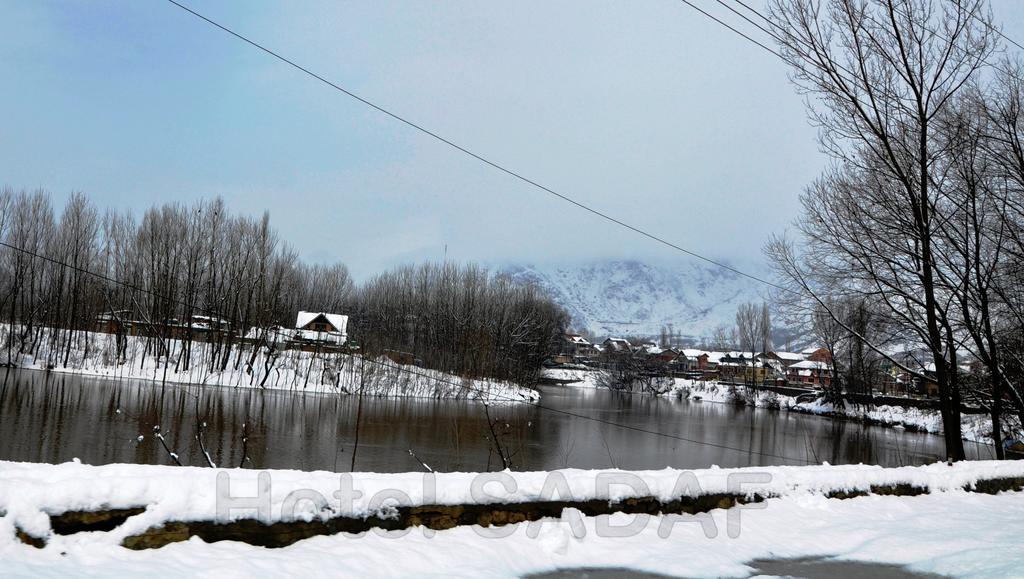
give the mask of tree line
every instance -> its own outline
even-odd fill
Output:
[[[351,332],[368,356],[392,350],[408,352],[427,367],[474,378],[520,379],[537,370],[566,324],[566,314],[536,288],[520,286],[475,266],[431,265],[398,268],[357,286],[345,265],[304,263],[271,225],[268,212],[258,217],[232,214],[221,199],[165,204],[150,208],[139,218],[129,211],[98,209],[83,193],[72,193],[58,213],[47,191],[15,191],[8,186],[0,191],[0,321],[8,323],[2,346],[8,362],[45,351],[50,365],[67,365],[101,315],[109,317],[122,330],[130,321],[145,328],[146,352],[181,372],[199,362],[212,372],[251,365],[259,351],[279,347],[272,338],[273,327],[292,328],[299,310],[349,314]],[[166,344],[173,339],[181,342],[172,352]]]
[[[496,275],[475,264],[429,263],[415,266],[403,266],[374,277],[356,291],[352,310],[353,332],[359,336],[361,347],[370,352],[392,351],[399,356],[408,355],[434,369],[470,376],[485,376],[527,383],[534,381],[543,361],[558,350],[569,320],[565,311],[534,285],[519,284],[506,275]]]
[[[947,452],[952,459],[964,459],[960,417],[963,402],[980,405],[989,411],[997,455],[1003,457],[1002,439],[1024,422],[1024,166],[1022,114],[1024,79],[1019,61],[1008,57],[985,0],[771,0],[768,18],[784,59],[791,68],[793,81],[807,98],[810,118],[819,129],[821,149],[831,157],[830,166],[802,193],[796,236],[774,238],[765,249],[783,281],[775,297],[789,312],[799,314],[836,353],[837,381],[848,389],[864,389],[882,360],[917,378],[937,383]]]

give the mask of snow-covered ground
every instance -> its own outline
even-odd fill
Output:
[[[690,380],[677,378],[673,379],[666,378],[657,384],[661,386],[660,395],[668,397],[697,399],[720,403],[741,404],[760,407],[787,408],[795,404],[795,398],[768,392],[754,391],[748,392],[743,387],[737,388],[711,381]],[[541,378],[559,382],[564,386],[586,388],[600,388],[599,377],[601,371],[564,368],[547,368],[542,371]]]
[[[205,543],[196,538],[154,550],[134,551],[120,547],[121,539],[167,521],[220,520],[253,517],[252,508],[217,516],[217,474],[232,497],[257,497],[257,471],[128,465],[91,466],[74,463],[55,465],[0,462],[0,563],[4,576],[120,576],[158,573],[162,575],[251,576],[285,574],[358,576],[435,576],[510,577],[562,568],[617,567],[683,576],[748,576],[751,560],[816,556],[904,565],[913,570],[964,576],[1017,576],[1024,560],[1019,541],[1024,532],[1024,492],[989,495],[967,492],[962,488],[988,478],[1024,477],[1024,463],[991,461],[888,469],[865,465],[645,471],[555,471],[551,473],[339,474],[324,472],[266,471],[266,521],[383,513],[393,505],[516,502],[555,498],[551,489],[559,489],[559,498],[616,500],[631,496],[676,497],[737,490],[775,496],[767,501],[694,516],[607,515],[589,518],[570,508],[558,519],[488,528],[469,526],[437,532],[423,529],[316,537],[276,550],[234,542]],[[148,509],[111,531],[60,536],[49,534],[49,513],[149,505]],[[828,492],[902,483],[929,489],[929,494],[914,497],[870,496],[843,500],[825,497]],[[19,542],[14,529],[49,539],[40,550]],[[294,515],[281,514],[287,504],[294,506]]]
[[[559,382],[566,386],[585,388],[599,388],[598,380],[599,372],[591,370],[560,368],[544,368],[541,373],[541,378]]]
[[[398,364],[387,358],[365,359],[361,356],[343,353],[321,353],[287,350],[270,353],[266,348],[259,348],[254,359],[249,344],[232,356],[226,369],[211,368],[210,360],[211,344],[201,343],[192,344],[192,358],[188,370],[178,363],[182,347],[181,340],[165,340],[170,355],[155,355],[155,341],[151,341],[147,350],[146,338],[128,336],[126,349],[119,358],[116,352],[116,336],[104,333],[80,332],[72,343],[71,354],[67,364],[63,364],[63,348],[52,348],[45,334],[33,355],[14,353],[8,361],[7,349],[0,349],[0,362],[23,368],[110,378],[164,381],[175,383],[336,393],[362,393],[375,396],[385,396],[477,399],[498,402],[534,401],[540,399],[537,391],[508,382],[477,379],[467,379],[433,370]],[[2,343],[6,343],[7,326],[1,326]]]
[[[669,389],[665,391],[662,395],[712,402],[745,405],[768,408],[788,408],[796,404],[795,398],[767,391],[756,391],[712,381],[706,381],[682,379],[675,379]]]
[[[819,400],[792,405],[794,410],[813,414],[829,416],[837,415],[850,419],[882,424],[890,426],[907,428],[941,435],[943,431],[941,415],[937,410],[885,405],[872,407],[848,405],[844,408],[839,409],[819,399]],[[993,444],[991,421],[990,416],[983,414],[961,414],[962,439],[989,445]],[[1010,417],[1003,426],[1005,432],[1016,438],[1022,438],[1021,427]]]

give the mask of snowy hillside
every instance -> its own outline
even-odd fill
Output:
[[[693,260],[658,263],[629,260],[608,260],[571,265],[536,266],[532,265],[507,266],[501,269],[520,280],[534,282],[546,289],[571,313],[575,326],[598,336],[620,335],[635,336],[658,336],[663,326],[671,325],[675,332],[685,338],[694,339],[711,334],[718,325],[734,323],[737,305],[748,301],[761,302],[765,288],[762,284],[713,265]],[[764,269],[752,271],[751,266],[743,266],[744,270],[760,277],[769,275]]]

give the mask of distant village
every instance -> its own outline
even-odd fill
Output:
[[[626,360],[638,365],[650,376],[664,376],[749,385],[780,386],[820,389],[831,387],[834,371],[832,353],[826,348],[815,346],[797,352],[775,351],[756,352],[744,351],[718,351],[696,348],[661,347],[656,341],[610,337],[598,343],[593,343],[582,335],[570,333],[563,336],[562,351],[548,362],[550,367],[602,370]],[[931,396],[937,395],[937,387],[933,382],[918,380],[889,363],[879,369],[875,391],[881,394]]]

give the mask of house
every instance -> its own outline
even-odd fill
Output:
[[[622,338],[609,337],[602,342],[602,351],[606,354],[626,353],[631,354],[633,351],[633,347],[629,340]]]
[[[696,349],[685,349],[681,351],[693,365],[695,369],[707,372],[712,372],[716,370],[722,359],[726,357],[726,354],[722,352],[709,351]]]
[[[795,358],[796,355],[779,356],[772,352],[760,353],[745,351],[733,351],[725,353],[719,353],[717,363],[718,374],[721,380],[728,381],[762,384],[767,381],[780,381],[784,379],[787,362],[787,358]]]
[[[312,312],[300,311],[297,316],[296,325],[293,340],[308,343],[335,345],[343,345],[347,340],[347,328],[348,316],[323,312]]]
[[[134,328],[133,315],[132,310],[116,310],[103,313],[97,316],[95,322],[95,332],[114,334],[125,333],[132,333]]]
[[[706,368],[712,371],[717,370],[718,366],[726,355],[726,353],[714,351],[704,352],[706,359]]]
[[[733,351],[725,353],[720,359],[719,363],[724,364],[749,365],[758,359],[758,355],[754,352]]]
[[[562,353],[574,361],[580,359],[591,358],[597,355],[598,351],[594,344],[581,335],[577,334],[567,334],[563,334]]]
[[[673,348],[669,348],[658,351],[657,353],[648,355],[645,361],[647,367],[652,370],[669,373],[684,372],[688,370],[685,356],[683,356],[681,351]]]
[[[125,334],[136,336],[159,336],[165,338],[180,339],[189,338],[193,340],[202,341],[210,339],[211,335],[220,335],[227,332],[230,328],[230,322],[222,318],[202,315],[193,315],[189,318],[189,322],[184,322],[176,318],[167,318],[158,322],[135,319],[132,310],[116,310],[106,312],[98,315],[95,321],[95,330],[102,333]]]
[[[659,355],[663,350],[656,342],[648,341],[640,341],[633,344],[633,348],[634,352],[637,352],[647,356]]]
[[[788,383],[796,385],[806,385],[816,387],[827,387],[831,385],[832,374],[833,370],[831,364],[826,362],[811,360],[806,360],[790,365],[786,371],[786,376]]]
[[[191,330],[195,332],[213,332],[224,331],[230,327],[230,321],[214,316],[194,315],[190,318],[191,322]]]
[[[787,368],[793,364],[803,361],[807,358],[801,353],[778,351],[771,351],[758,354],[758,358],[764,360],[773,360],[778,362],[785,368]]]
[[[727,381],[760,384],[773,376],[775,370],[770,364],[741,356],[730,357],[726,356],[718,363],[718,375],[720,380]]]

